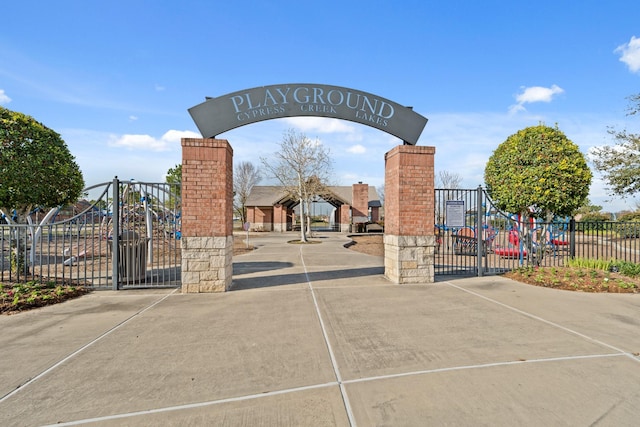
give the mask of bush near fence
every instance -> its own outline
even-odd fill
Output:
[[[635,238],[640,238],[640,219],[634,221],[630,222],[619,223],[615,228],[615,230],[620,237],[628,239]]]

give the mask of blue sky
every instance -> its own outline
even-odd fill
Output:
[[[640,132],[640,117],[626,117],[627,97],[640,91],[640,1],[446,1],[261,1],[99,1],[84,0],[4,2],[0,19],[0,106],[26,113],[60,133],[81,167],[87,186],[114,178],[161,182],[168,169],[181,162],[180,137],[200,135],[187,110],[205,99],[253,87],[286,83],[315,83],[355,88],[410,106],[429,119],[418,144],[436,146],[436,169],[460,174],[468,189],[483,184],[484,165],[494,149],[517,130],[540,123],[557,126],[586,153],[591,147],[613,143],[606,130],[610,127]],[[348,185],[361,180],[377,187],[384,183],[384,154],[402,141],[374,129],[347,121],[315,118],[290,118],[263,122],[238,128],[217,136],[230,140],[236,161],[250,161],[260,167],[260,159],[276,150],[284,131],[293,127],[329,147],[334,161],[335,184]],[[611,211],[635,208],[637,199],[611,199],[597,173],[589,199]]]

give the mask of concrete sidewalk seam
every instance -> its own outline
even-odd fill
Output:
[[[322,317],[314,290],[308,274],[307,268],[304,259],[302,247],[300,247],[299,253],[308,288],[311,294],[323,335],[324,340],[329,353],[333,369],[337,380],[349,422],[351,427],[356,427],[355,419],[339,370],[336,358],[329,340],[325,325]]]
[[[343,384],[354,384],[373,381],[430,374],[437,373],[476,369],[480,369],[505,366],[509,366],[525,364],[553,362],[603,358],[622,357],[626,355],[619,353],[611,353],[607,354],[599,354],[587,355],[569,356],[548,358],[512,361],[488,363],[484,364],[456,366],[408,372],[368,377],[350,380],[345,380]]]
[[[146,415],[190,409],[198,408],[228,403],[240,402],[255,399],[317,389],[329,387],[338,385],[337,381],[328,383],[318,384],[274,391],[234,397],[202,402],[172,406],[132,412],[78,420],[45,425],[41,427],[49,427],[72,426],[104,421],[108,421]]]
[[[63,426],[71,426],[89,423],[113,420],[180,410],[191,409],[228,403],[239,402],[267,397],[323,388],[335,386],[354,384],[366,382],[436,373],[473,369],[479,369],[495,367],[517,365],[531,363],[542,363],[562,361],[571,361],[583,359],[588,359],[614,357],[620,357],[624,354],[609,354],[573,356],[503,362],[442,368],[370,377],[352,380],[344,380],[341,384],[337,382],[332,382],[299,387],[274,391],[227,398],[195,403],[179,405],[133,412],[59,423],[44,426],[44,427]]]
[[[591,342],[608,348],[626,356],[640,363],[640,359],[628,352],[617,347],[588,336],[584,334],[538,316],[501,302],[464,288],[465,287],[458,286],[450,282],[444,282],[449,286],[470,294],[503,307],[532,319],[542,322],[559,329],[584,339]]]
[[[23,384],[20,385],[10,392],[0,398],[0,403],[3,403],[4,401],[30,385],[41,378],[93,345],[109,335],[116,330],[127,323],[134,318],[152,308],[156,305],[163,301],[179,289],[175,289],[175,290],[164,296],[150,305],[140,310],[118,324],[103,333],[97,337],[65,357],[40,373],[31,378]]]

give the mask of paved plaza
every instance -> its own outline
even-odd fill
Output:
[[[0,419],[3,426],[81,425],[112,426],[445,426],[636,426],[640,417],[640,294],[586,294],[529,286],[496,276],[477,278],[439,278],[436,284],[396,285],[383,278],[383,259],[343,248],[349,238],[339,233],[319,234],[317,244],[301,245],[287,243],[298,235],[269,233],[250,237],[257,250],[234,258],[233,291],[217,294],[181,294],[179,290],[98,291],[65,303],[15,315],[0,317],[0,345],[3,368],[0,372]]]

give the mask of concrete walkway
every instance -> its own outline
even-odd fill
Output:
[[[234,291],[222,294],[181,295],[178,290],[100,291],[66,303],[16,315],[0,317],[0,424],[4,426],[78,425],[143,426],[167,425],[184,426],[423,426],[427,425],[548,426],[637,426],[640,415],[640,295],[584,294],[527,286],[499,277],[452,279],[428,285],[394,285],[383,279],[382,259],[345,249],[346,236],[328,233],[317,238],[323,243],[302,246],[285,243],[297,235],[268,234],[251,239],[257,250],[234,258]]]

